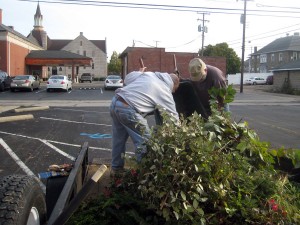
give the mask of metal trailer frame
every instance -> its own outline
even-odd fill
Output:
[[[107,168],[105,165],[101,165],[92,177],[84,184],[88,170],[88,142],[85,142],[82,146],[80,152],[70,173],[59,196],[55,205],[48,220],[47,225],[53,225],[64,224],[71,216],[73,212],[77,209],[81,202],[88,194],[91,190],[94,187],[105,172]]]

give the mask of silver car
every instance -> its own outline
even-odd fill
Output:
[[[250,85],[265,84],[266,84],[266,80],[265,78],[257,77],[252,77],[248,79],[247,79],[245,83]]]
[[[40,82],[39,78],[32,75],[16,75],[18,76],[14,77],[10,85],[10,90],[13,92],[17,90],[24,90],[31,91],[31,92],[36,89],[39,89],[40,87]]]
[[[47,84],[47,92],[51,91],[52,90],[62,90],[67,91],[72,89],[72,82],[70,78],[69,79],[67,75],[53,75],[48,79]]]

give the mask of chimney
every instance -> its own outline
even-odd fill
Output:
[[[13,30],[14,30],[14,26],[7,26],[10,28]]]
[[[83,32],[80,32],[80,36],[83,36]]]
[[[2,9],[0,7],[0,24],[2,24]]]
[[[299,32],[295,32],[294,35],[295,36],[299,36]]]

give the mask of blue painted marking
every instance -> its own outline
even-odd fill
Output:
[[[98,139],[102,139],[111,138],[113,137],[109,134],[102,134],[98,133],[92,134],[84,133],[80,133],[80,135],[84,136],[88,136],[89,138]]]

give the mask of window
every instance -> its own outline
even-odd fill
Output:
[[[274,62],[275,60],[275,55],[273,54],[271,54],[271,62]]]
[[[82,41],[80,41],[80,46],[82,46]]]
[[[293,55],[292,60],[297,60],[297,52],[293,52]]]
[[[84,50],[83,53],[84,56],[86,56],[86,50]]]
[[[94,63],[92,63],[92,69],[94,69]]]
[[[282,62],[283,60],[283,53],[279,53],[279,62]]]
[[[268,55],[264,54],[260,56],[260,63],[266,63],[267,61],[267,56]]]

